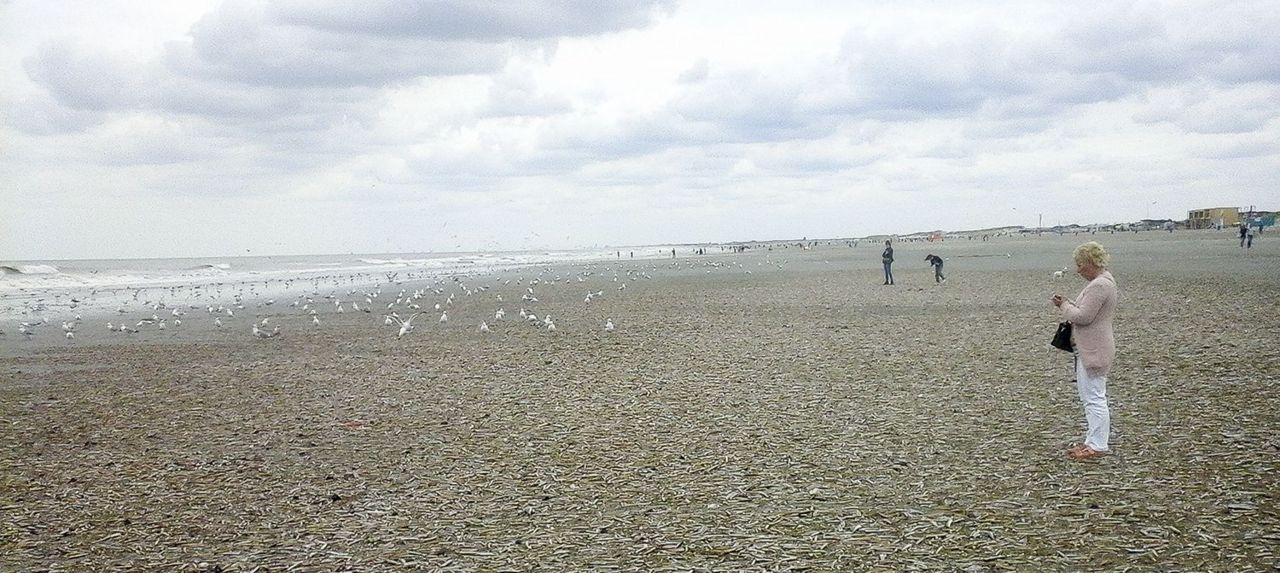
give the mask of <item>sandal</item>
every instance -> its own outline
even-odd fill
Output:
[[[1086,446],[1082,446],[1081,448],[1072,450],[1068,452],[1068,457],[1075,461],[1085,461],[1100,458],[1104,455],[1103,453],[1092,449]]]

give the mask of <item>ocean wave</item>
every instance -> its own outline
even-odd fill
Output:
[[[362,258],[357,260],[363,264],[369,265],[386,266],[407,266],[424,264],[432,261],[434,259],[407,259],[403,258],[389,259]]]
[[[0,267],[0,274],[7,275],[23,275],[46,274],[55,274],[60,273],[58,269],[51,265],[4,265]]]
[[[210,264],[203,264],[190,267],[189,270],[215,270],[226,271],[231,269],[231,265],[227,263],[212,263]]]

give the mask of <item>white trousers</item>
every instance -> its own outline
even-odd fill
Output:
[[[1077,385],[1080,399],[1084,406],[1087,424],[1087,430],[1084,441],[1084,445],[1095,451],[1104,452],[1109,451],[1109,435],[1110,431],[1109,412],[1106,394],[1106,386],[1107,378],[1103,376],[1091,377],[1082,362],[1077,355],[1075,359]]]

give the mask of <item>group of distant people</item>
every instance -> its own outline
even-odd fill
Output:
[[[1254,230],[1246,223],[1241,223],[1239,228],[1240,248],[1251,249],[1254,238]]]
[[[882,262],[884,270],[884,285],[893,285],[894,281],[892,270],[892,265],[894,261],[894,253],[891,240],[885,240],[885,248],[882,254]],[[942,258],[933,254],[929,254],[925,256],[925,261],[932,266],[934,271],[935,283],[940,284],[945,283],[946,279],[943,273],[943,269],[944,263]]]

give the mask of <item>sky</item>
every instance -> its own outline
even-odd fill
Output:
[[[866,2],[705,0],[561,0],[338,0],[118,1],[0,0],[0,260],[601,248],[605,246],[860,236],[918,231],[1186,218],[1189,209],[1228,206],[1280,209],[1280,4],[1261,0],[1016,2],[982,0]]]

